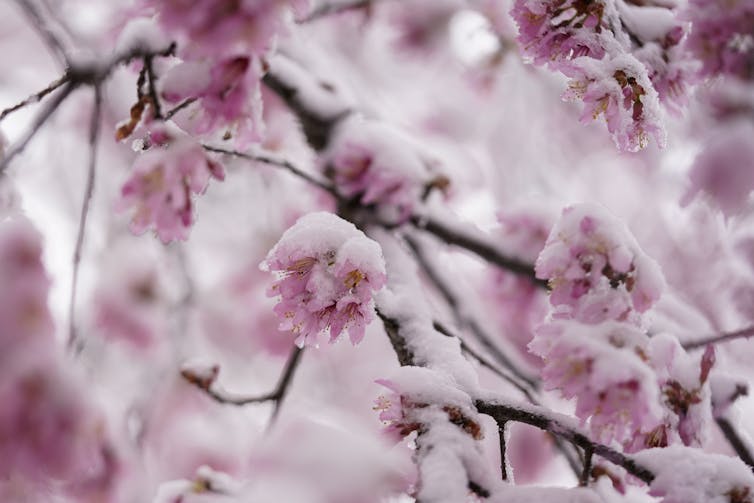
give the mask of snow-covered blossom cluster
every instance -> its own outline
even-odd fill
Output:
[[[345,328],[353,344],[360,342],[364,335],[366,325],[374,318],[373,294],[382,288],[386,281],[385,265],[379,245],[368,238],[352,224],[332,214],[321,212],[307,215],[299,219],[294,226],[287,230],[269,253],[262,267],[280,274],[269,290],[269,296],[279,296],[279,302],[275,307],[275,312],[281,321],[279,329],[297,333],[299,345],[316,345],[318,333],[328,329],[331,342],[336,340]]]
[[[569,86],[563,99],[584,101],[582,120],[595,119],[604,113],[608,128],[619,150],[636,151],[647,146],[649,136],[653,136],[659,146],[665,146],[665,133],[661,118],[660,101],[675,111],[678,105],[685,103],[686,88],[691,81],[694,67],[679,46],[687,27],[677,19],[673,7],[652,3],[647,5],[619,0],[571,1],[516,0],[511,13],[519,27],[518,39],[524,53],[537,65],[545,65],[571,78]]]
[[[345,197],[357,199],[363,205],[375,205],[380,215],[390,221],[403,222],[412,215],[413,209],[430,189],[436,186],[443,188],[445,178],[431,176],[428,159],[423,159],[417,152],[417,147],[405,135],[379,122],[354,117],[345,120],[339,127],[321,161],[324,170],[333,180],[340,194]]]
[[[134,163],[132,175],[122,188],[120,205],[122,209],[136,208],[130,224],[131,231],[139,235],[151,227],[164,243],[174,240],[185,240],[194,219],[192,194],[202,194],[206,189],[210,179],[224,180],[224,168],[218,163],[210,158],[199,143],[179,131],[159,126],[150,131],[147,151],[140,154]]]
[[[664,285],[664,281],[658,265],[642,251],[626,226],[600,206],[591,204],[582,204],[569,207],[564,210],[561,219],[555,224],[545,245],[536,262],[537,277],[548,280],[552,292],[549,300],[555,309],[554,317],[560,319],[573,319],[586,324],[594,324],[609,320],[637,322],[636,316],[650,308],[659,298]]]
[[[665,333],[649,338],[643,330],[643,314],[656,303],[664,286],[664,280],[657,264],[642,251],[624,224],[597,205],[583,204],[565,209],[561,218],[552,231],[536,265],[537,276],[550,282],[552,310],[546,323],[537,328],[530,349],[545,360],[542,375],[546,388],[560,390],[565,398],[576,398],[576,415],[588,423],[593,432],[606,442],[615,439],[623,443],[626,449],[635,450],[678,443],[700,445],[710,420],[708,374],[714,362],[714,354],[707,352],[700,361],[686,354],[675,338]]]

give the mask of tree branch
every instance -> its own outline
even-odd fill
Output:
[[[517,407],[492,401],[476,400],[475,404],[479,412],[490,416],[500,425],[508,421],[513,421],[525,423],[551,433],[586,450],[587,449],[616,465],[623,467],[628,472],[648,484],[652,482],[655,476],[651,471],[637,463],[628,456],[605,445],[592,441],[583,433],[567,426],[555,419],[535,410],[527,410],[522,407]]]
[[[64,84],[68,82],[70,78],[68,74],[64,74],[63,76],[57,79],[41,90],[29,96],[20,102],[3,110],[0,114],[0,121],[12,113],[29,105],[41,101],[46,96],[57,89]]]
[[[694,341],[690,341],[683,344],[684,349],[691,350],[705,347],[709,344],[716,344],[738,339],[746,338],[754,336],[754,326],[750,326],[733,332],[705,337]]]
[[[148,92],[154,113],[154,118],[158,120],[163,120],[160,102],[156,90],[156,78],[153,66],[153,60],[154,56],[150,54],[145,56],[143,59],[144,65],[146,72],[148,84]]]
[[[29,19],[34,30],[38,33],[50,52],[58,61],[61,65],[67,67],[70,63],[70,59],[63,45],[44,20],[41,14],[30,0],[16,0],[16,2]]]
[[[475,319],[462,313],[459,300],[438,272],[432,265],[424,252],[421,244],[414,238],[410,236],[405,236],[405,240],[414,255],[418,264],[443,297],[453,312],[458,324],[469,328],[484,347],[497,360],[499,364],[511,371],[515,377],[523,383],[515,383],[516,387],[520,389],[527,387],[535,391],[538,387],[538,383],[517,366],[509,356],[505,354]]]
[[[754,457],[750,451],[749,447],[745,442],[731,422],[726,417],[717,417],[716,421],[721,431],[729,443],[740,459],[750,467],[754,472]]]
[[[75,311],[80,264],[88,217],[95,184],[97,143],[98,141],[101,118],[101,110],[102,100],[100,86],[94,86],[94,105],[91,117],[89,136],[89,144],[90,154],[87,178],[79,221],[77,236],[72,261],[72,282],[69,303],[69,331],[67,345],[69,350],[77,351],[81,349],[76,327]]]
[[[491,243],[458,229],[453,229],[441,222],[430,217],[413,215],[410,220],[412,225],[433,235],[448,244],[462,248],[475,254],[486,261],[513,273],[527,277],[535,284],[543,288],[547,287],[546,281],[536,278],[533,265],[521,261],[506,255]]]
[[[72,82],[67,82],[63,87],[39,114],[35,118],[29,130],[24,137],[11,148],[0,162],[0,175],[6,170],[12,160],[23,151],[31,140],[38,132],[44,124],[53,114],[61,104],[77,86]]]
[[[273,72],[268,72],[263,78],[263,83],[271,90],[280,97],[298,118],[302,126],[304,134],[310,146],[317,151],[323,150],[329,142],[334,128],[337,123],[351,113],[348,109],[331,117],[325,117],[310,108],[301,98],[299,89],[290,83],[286,82]]]
[[[245,396],[237,396],[213,388],[217,374],[217,369],[210,378],[204,377],[188,369],[181,370],[181,375],[188,382],[199,388],[218,403],[239,406],[270,401],[274,402],[272,415],[270,420],[271,424],[278,415],[281,405],[290,387],[294,374],[300,363],[304,349],[294,346],[274,390],[265,394],[251,397]]]
[[[167,111],[165,115],[164,120],[169,120],[180,111],[195,102],[198,98],[188,98],[184,100],[180,103],[171,109]]]
[[[210,152],[223,154],[241,158],[247,160],[266,164],[286,169],[293,174],[311,184],[314,185],[336,197],[339,197],[334,187],[329,183],[318,179],[302,170],[289,161],[282,159],[277,159],[264,154],[253,154],[207,145],[203,145],[204,149]]]
[[[57,87],[63,87],[57,94],[37,116],[24,137],[11,148],[0,162],[0,175],[6,170],[12,160],[23,151],[30,141],[73,90],[82,85],[98,87],[105,81],[116,67],[129,62],[137,58],[144,58],[148,56],[167,56],[173,54],[176,44],[172,44],[166,48],[156,51],[149,50],[142,47],[135,47],[114,57],[104,66],[97,64],[82,66],[69,66],[64,75],[59,79],[64,82]],[[43,93],[48,94],[54,90]]]

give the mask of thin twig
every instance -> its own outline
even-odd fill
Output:
[[[239,406],[270,401],[274,402],[270,423],[274,421],[279,411],[281,404],[289,390],[295,372],[299,365],[304,350],[295,345],[282,372],[281,376],[274,390],[264,394],[256,396],[235,396],[225,391],[221,391],[213,388],[214,380],[209,380],[199,378],[189,370],[185,370],[181,373],[185,380],[202,390],[209,396],[219,403]]]
[[[694,341],[690,341],[683,344],[684,349],[689,350],[705,347],[709,344],[716,344],[733,340],[750,337],[754,336],[754,326],[750,326],[745,328],[729,333],[705,337]]]
[[[77,235],[72,262],[72,282],[69,303],[69,331],[67,344],[68,350],[80,350],[80,342],[77,331],[75,311],[80,264],[88,217],[95,184],[96,170],[96,157],[101,117],[101,108],[102,100],[100,86],[94,86],[94,105],[91,117],[89,136],[89,144],[90,154],[86,184],[80,216]]]
[[[444,335],[458,339],[462,351],[468,354],[477,361],[496,375],[510,384],[520,391],[531,403],[538,403],[530,390],[524,386],[514,377],[501,370],[493,363],[480,353],[471,347],[459,336],[451,331],[439,322],[435,321],[433,325],[436,330]]]
[[[417,228],[421,229],[435,236],[448,244],[457,246],[472,252],[488,262],[513,273],[527,277],[535,284],[546,289],[548,283],[536,277],[533,265],[521,261],[515,258],[506,255],[490,243],[485,242],[470,234],[466,234],[459,230],[450,228],[443,223],[430,217],[420,216],[411,216],[410,222]]]
[[[16,0],[16,2],[24,12],[31,22],[31,25],[40,36],[50,52],[58,61],[63,67],[68,67],[70,63],[70,59],[63,45],[55,34],[51,30],[34,4],[28,0]]]
[[[0,121],[2,121],[6,116],[31,104],[39,102],[41,100],[50,93],[54,91],[64,84],[68,82],[70,78],[68,74],[64,74],[63,76],[57,79],[41,90],[29,96],[20,102],[0,112]]]
[[[278,414],[284,399],[289,389],[292,378],[299,364],[301,357],[303,354],[303,349],[297,346],[294,346],[285,367],[282,375],[276,387],[273,409],[270,420],[270,424],[274,422]]]
[[[459,325],[468,327],[484,347],[495,359],[498,363],[512,372],[516,378],[525,384],[516,383],[516,387],[520,389],[527,387],[536,390],[538,386],[538,382],[528,375],[513,362],[512,358],[505,354],[481,326],[478,322],[471,317],[462,313],[459,301],[457,297],[450,287],[432,265],[429,259],[424,252],[422,245],[414,238],[410,236],[405,236],[405,240],[415,257],[417,262],[428,278],[435,286],[452,310]]]
[[[339,197],[334,187],[329,183],[318,179],[302,170],[289,161],[282,159],[277,159],[264,154],[251,154],[203,144],[203,148],[208,151],[237,157],[251,161],[258,162],[286,169],[293,174],[311,184],[316,186],[337,197]]]
[[[188,98],[183,101],[171,109],[166,112],[165,116],[165,120],[169,120],[180,111],[187,107],[196,101],[197,101],[197,98],[193,97],[192,98]]]
[[[52,116],[55,111],[77,86],[74,82],[68,82],[63,87],[47,105],[36,117],[31,127],[24,137],[11,148],[0,162],[0,175],[4,172],[10,164],[13,159],[22,152],[30,141],[37,133],[48,119]]]

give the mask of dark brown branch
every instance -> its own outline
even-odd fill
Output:
[[[588,485],[590,477],[592,465],[593,450],[590,446],[584,449],[584,457],[583,468],[579,483],[579,485],[585,487]]]
[[[535,284],[543,288],[547,287],[547,282],[536,278],[533,265],[521,261],[515,258],[507,256],[491,244],[480,240],[476,237],[451,228],[436,220],[429,217],[412,216],[410,221],[416,228],[424,230],[447,243],[470,251],[486,261],[511,272],[527,277]]]
[[[481,400],[477,400],[475,404],[479,412],[491,416],[499,425],[509,421],[515,421],[531,425],[560,437],[583,449],[587,449],[616,465],[623,467],[628,472],[649,485],[656,477],[650,470],[642,466],[626,455],[607,446],[590,440],[586,435],[563,424],[556,420],[538,412],[515,407],[509,405]]]
[[[283,401],[289,389],[294,374],[298,366],[304,349],[294,346],[285,367],[282,375],[276,387],[274,394],[274,400],[273,411],[271,417],[270,422],[274,421],[278,414]]]
[[[407,344],[405,339],[399,334],[400,326],[398,321],[387,316],[378,309],[377,308],[376,313],[383,323],[386,333],[401,366],[410,366],[415,365],[414,360],[415,358],[413,353]]]
[[[80,343],[76,328],[75,310],[80,264],[88,217],[95,184],[97,144],[100,130],[102,97],[99,86],[94,86],[94,102],[89,131],[89,147],[90,153],[87,177],[74,252],[72,262],[72,283],[69,304],[69,331],[67,345],[69,350],[80,350]]]
[[[148,92],[154,113],[154,118],[158,120],[163,120],[160,102],[157,94],[156,85],[156,76],[153,67],[153,55],[150,54],[145,56],[143,60],[146,71],[148,87]]]
[[[414,354],[408,346],[405,339],[400,333],[400,323],[396,320],[387,316],[378,309],[376,309],[377,314],[382,320],[386,333],[397,356],[401,366],[411,365],[415,365],[415,361]],[[579,465],[572,454],[567,445],[560,437],[552,435],[557,448],[563,455],[576,476],[580,475]],[[527,391],[521,390],[532,404],[537,405],[540,404],[533,395]],[[440,333],[447,336],[450,332],[437,329],[438,324],[435,321],[435,329]]]
[[[33,94],[16,104],[0,112],[0,121],[2,121],[6,116],[31,104],[36,103],[43,99],[46,96],[57,89],[61,86],[69,81],[69,76],[66,74],[51,83],[43,89]]]
[[[318,179],[302,170],[289,161],[282,159],[276,159],[263,154],[251,154],[209,145],[203,145],[204,149],[210,152],[223,154],[241,158],[247,160],[266,164],[286,169],[293,174],[311,184],[316,186],[337,197],[338,197],[334,187],[327,182]]]
[[[683,344],[684,349],[689,350],[705,347],[709,344],[717,344],[733,340],[751,337],[754,336],[754,326],[750,326],[745,328],[729,333],[705,337],[694,341],[690,341]]]
[[[740,459],[750,467],[754,472],[754,459],[748,445],[745,442],[736,429],[728,419],[724,417],[717,417],[716,421],[721,431],[729,443]]]
[[[498,424],[499,440],[500,451],[501,461],[500,460],[502,480],[508,480],[507,468],[506,457],[506,447],[505,432],[507,424],[508,423],[505,422]]]
[[[270,392],[257,396],[234,396],[226,392],[213,389],[213,386],[217,372],[215,372],[211,378],[202,377],[190,370],[184,370],[180,373],[185,380],[202,390],[209,396],[219,403],[240,406],[256,403],[271,401],[275,402],[271,418],[271,422],[273,422],[279,411],[280,406],[286,395],[289,389],[296,370],[301,360],[303,349],[295,345],[284,367],[280,378],[274,390]]]

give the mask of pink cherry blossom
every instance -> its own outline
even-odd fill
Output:
[[[548,280],[552,291],[549,302],[557,308],[557,317],[574,318],[586,323],[598,323],[606,319],[631,320],[633,311],[641,313],[647,310],[657,301],[664,286],[664,280],[657,264],[641,250],[638,244],[624,224],[601,207],[593,204],[580,204],[565,209],[560,220],[556,223],[536,264],[537,277]]]
[[[399,132],[375,121],[366,121],[359,118],[353,118],[341,125],[322,161],[325,170],[333,179],[339,192],[346,197],[359,199],[362,204],[376,206],[386,219],[395,220],[401,222],[408,218],[426,190],[432,186],[432,177],[427,166],[428,163],[417,155],[417,148]]]
[[[516,0],[511,12],[519,27],[518,41],[521,45],[525,55],[532,57],[536,65],[547,64],[557,67],[560,61],[585,56],[600,59],[605,55],[605,36],[602,32],[609,30],[617,15],[611,2],[596,1],[592,2],[583,2],[572,0],[559,0],[552,2],[540,0]]]
[[[53,334],[52,317],[47,304],[47,296],[50,285],[50,280],[42,263],[42,248],[41,237],[26,219],[20,218],[13,220],[7,220],[0,223],[0,276],[2,280],[0,287],[0,352],[8,353],[11,349],[28,340],[42,340],[51,343]]]
[[[331,342],[336,340],[343,330],[347,329],[351,342],[356,345],[363,338],[366,325],[373,319],[373,296],[386,282],[385,266],[379,246],[351,224],[329,213],[320,212],[307,215],[299,219],[296,224],[285,232],[278,243],[269,253],[263,265],[268,270],[279,273],[279,277],[267,293],[271,296],[279,296],[279,303],[273,308],[281,321],[279,328],[298,335],[298,344],[316,344],[316,335],[329,328]]]
[[[287,11],[293,7],[301,12],[308,2],[304,0],[261,0],[249,1],[227,0],[145,0],[145,4],[157,11],[159,23],[171,34],[176,37],[186,53],[192,56],[204,57],[219,54],[236,54],[245,53],[260,54],[269,49],[274,37],[284,26],[284,18]]]
[[[710,139],[694,161],[689,174],[690,185],[681,202],[686,205],[699,194],[705,194],[727,216],[733,216],[745,208],[750,194],[754,186],[754,145],[751,140],[754,131],[754,127],[749,121],[734,121],[726,126],[723,132]]]
[[[713,76],[719,74],[735,75],[745,79],[751,79],[754,56],[754,6],[749,0],[691,0],[684,15],[694,24],[685,46],[702,62],[701,76]]]
[[[201,145],[185,136],[169,133],[163,129],[157,129],[158,137],[168,136],[165,142],[152,145],[150,149],[139,155],[134,163],[132,175],[122,188],[120,205],[122,209],[136,207],[130,227],[135,234],[141,234],[151,227],[163,242],[187,239],[189,230],[194,221],[192,195],[204,193],[211,178],[224,180],[224,171],[221,165],[208,157]]]
[[[602,61],[595,61],[588,58],[580,58],[563,67],[563,73],[571,78],[568,90],[563,94],[563,99],[569,101],[581,100],[585,104],[580,121],[588,122],[602,115],[617,147],[621,150],[635,152],[647,146],[650,136],[654,138],[659,147],[664,147],[666,142],[666,134],[660,118],[659,100],[657,92],[648,77],[644,67],[634,56],[624,55]]]
[[[180,63],[168,71],[163,79],[161,95],[167,101],[175,104],[188,99],[198,99],[198,105],[191,108],[187,122],[188,129],[193,133],[201,135],[213,133],[219,130],[227,137],[234,137],[236,146],[243,148],[261,139],[262,125],[262,106],[259,82],[261,75],[260,63],[257,59],[246,56],[232,56],[212,64],[207,61],[192,61]]]
[[[573,321],[555,321],[538,328],[534,339],[529,346],[532,351],[543,358],[542,378],[547,389],[559,389],[565,398],[576,398],[576,415],[584,421],[589,421],[590,428],[603,441],[608,442],[613,439],[628,443],[638,432],[650,431],[659,425],[662,415],[655,375],[651,368],[640,356],[646,345],[646,336],[629,324],[609,322],[588,327]]]

